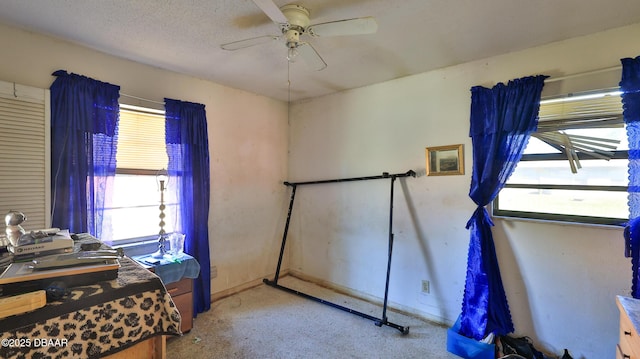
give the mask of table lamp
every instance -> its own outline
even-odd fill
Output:
[[[156,180],[158,185],[158,189],[160,193],[160,203],[159,208],[160,212],[159,217],[160,220],[159,225],[160,228],[158,240],[158,250],[152,254],[152,257],[157,258],[162,258],[167,253],[166,246],[166,242],[167,238],[166,233],[164,229],[165,222],[164,221],[165,215],[164,192],[167,190],[169,182],[169,177],[166,169],[162,169],[156,173]]]

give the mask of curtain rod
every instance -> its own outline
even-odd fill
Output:
[[[623,69],[622,68],[621,64],[617,66],[609,67],[580,73],[574,74],[558,77],[549,78],[545,80],[545,83],[547,83],[559,81],[572,78],[578,77],[595,74],[605,72],[617,70]]]
[[[616,66],[594,70],[585,72],[568,75],[558,77],[554,77],[546,79],[544,83],[549,83],[568,79],[578,77],[600,73],[622,69],[621,65]],[[122,96],[157,104],[164,105],[166,103],[157,101],[130,95],[124,93],[120,93],[121,97]]]
[[[128,97],[134,99],[152,103],[163,105],[165,104],[164,102],[160,102],[152,100],[139,97],[122,93],[120,93],[120,96]]]

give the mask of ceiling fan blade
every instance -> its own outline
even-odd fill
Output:
[[[320,71],[327,67],[327,65],[320,55],[317,52],[309,43],[303,42],[298,45],[297,49],[299,56],[303,58],[308,65],[315,70]]]
[[[265,35],[267,36],[262,36],[254,38],[246,39],[220,45],[223,50],[236,50],[252,46],[258,45],[276,40],[277,40],[281,37],[273,35]]]
[[[307,28],[307,32],[312,36],[316,37],[352,35],[370,34],[376,32],[378,27],[374,17],[363,17],[361,18],[347,19],[323,23],[312,25]]]
[[[285,24],[289,22],[277,5],[271,0],[253,0],[254,3],[274,22],[278,24]]]

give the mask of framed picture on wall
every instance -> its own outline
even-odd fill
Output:
[[[464,175],[464,157],[463,144],[459,144],[453,145],[431,147],[426,147],[426,168],[427,176],[454,175]]]

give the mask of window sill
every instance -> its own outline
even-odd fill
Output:
[[[530,218],[497,215],[493,214],[495,215],[491,215],[492,220],[497,220],[509,222],[510,221],[515,221],[531,223],[550,224],[565,226],[593,227],[602,229],[615,230],[623,230],[624,226],[617,224],[604,224],[590,223],[580,222],[566,221],[546,219]]]
[[[158,240],[149,240],[147,241],[136,242],[124,244],[113,244],[113,248],[123,248],[124,252],[128,257],[154,253],[158,250]]]

